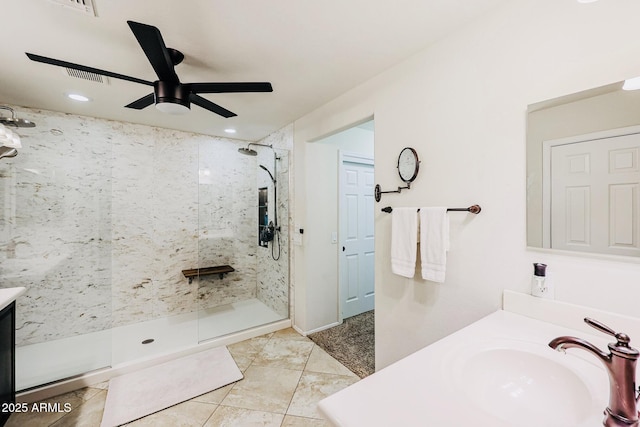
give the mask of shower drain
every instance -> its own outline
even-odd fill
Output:
[[[150,338],[148,339],[146,339],[141,342],[143,344],[149,344],[154,342],[154,339]]]

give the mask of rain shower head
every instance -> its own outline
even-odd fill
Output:
[[[269,170],[263,165],[259,165],[260,167],[261,168],[266,171],[269,175],[271,179],[275,186],[276,183],[276,181],[275,179]]]
[[[3,146],[4,147],[0,147],[0,159],[6,157],[15,157],[18,153],[16,148],[14,148]]]
[[[21,119],[16,117],[15,112],[12,108],[5,106],[0,106],[0,110],[1,109],[7,110],[11,112],[11,117],[6,117],[0,116],[0,124],[17,127],[35,127],[35,123],[25,119]]]
[[[238,152],[245,155],[252,156],[257,156],[257,151],[254,150],[247,147],[243,147],[238,149]]]
[[[249,143],[247,147],[245,148],[239,148],[238,151],[242,154],[252,156],[257,156],[258,152],[250,148],[251,146],[252,145],[264,147],[273,148],[272,145],[263,144],[257,143]]]

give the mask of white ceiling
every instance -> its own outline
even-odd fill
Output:
[[[489,10],[505,0],[187,0],[95,0],[98,17],[89,16],[57,5],[50,0],[5,0],[1,4],[0,45],[0,103],[44,109],[228,137],[223,130],[229,127],[238,129],[233,139],[258,140],[387,69]],[[174,116],[161,113],[152,106],[142,110],[123,108],[129,103],[151,92],[149,86],[111,78],[108,85],[67,76],[62,68],[30,61],[26,56],[27,52],[152,81],[158,79],[127,24],[127,19],[155,26],[160,30],[167,46],[180,50],[186,57],[175,69],[182,82],[270,81],[275,89],[272,93],[207,94],[202,96],[236,113],[237,117],[226,119],[193,105],[188,115]],[[80,92],[90,97],[93,102],[80,104],[65,97],[67,92]]]

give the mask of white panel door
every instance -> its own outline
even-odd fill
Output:
[[[373,165],[343,161],[341,170],[340,237],[340,287],[342,318],[346,318],[374,309],[374,182]]]
[[[632,134],[579,142],[551,147],[551,248],[632,256],[640,256],[639,198],[640,172],[638,163],[640,148],[640,134]]]

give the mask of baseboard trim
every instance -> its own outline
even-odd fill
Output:
[[[294,329],[298,332],[305,336],[331,328],[339,325],[343,323],[342,321],[338,321],[340,322],[336,322],[317,328],[305,332],[300,330],[294,326]]]

